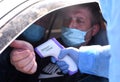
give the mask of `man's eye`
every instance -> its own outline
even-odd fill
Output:
[[[80,19],[75,20],[78,22],[76,23],[84,23],[84,21]]]

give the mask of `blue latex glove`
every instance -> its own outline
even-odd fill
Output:
[[[57,60],[53,57],[51,57],[51,61],[56,64],[58,65],[58,66],[64,74],[66,74],[70,71],[68,71],[68,67],[69,67],[67,63],[63,61],[55,61]]]
[[[68,55],[74,60],[77,65],[78,63],[79,55],[78,57],[79,53],[77,48],[69,47],[70,48],[63,49],[61,50],[59,55],[58,58],[61,59],[65,57],[67,55]],[[56,60],[53,56],[51,59],[52,62],[57,64],[64,74],[67,74],[68,72],[68,68],[69,66],[66,62],[62,61],[56,61]]]
[[[61,50],[59,55],[58,58],[61,59],[65,57],[66,55],[70,56],[73,60],[73,62],[74,60],[76,64],[78,64],[79,58],[79,50],[77,48],[71,47],[69,47]]]

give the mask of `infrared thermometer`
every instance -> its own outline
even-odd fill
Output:
[[[42,44],[36,47],[35,50],[40,57],[43,58],[50,56],[51,56],[55,57],[57,61],[65,61],[69,66],[68,71],[69,69],[69,75],[71,75],[75,74],[78,70],[76,63],[72,60],[72,58],[67,55],[62,59],[58,59],[58,55],[59,55],[61,49],[64,49],[64,45],[63,47],[55,38],[51,38],[53,39],[50,39]]]

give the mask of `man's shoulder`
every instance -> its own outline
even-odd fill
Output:
[[[106,30],[102,29],[92,38],[91,44],[100,45],[108,45],[108,39]],[[92,43],[92,41],[93,41],[93,42]]]

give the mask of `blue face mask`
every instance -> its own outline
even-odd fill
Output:
[[[35,42],[40,41],[42,37],[43,37],[45,32],[45,28],[42,27],[38,25],[34,24],[32,24],[28,29],[23,32],[23,34],[22,34],[25,39],[29,42]]]
[[[63,27],[62,32],[62,36],[61,37],[63,41],[67,46],[71,46],[76,47],[80,46],[81,43],[85,42],[85,36],[87,32],[81,31],[76,29]]]

